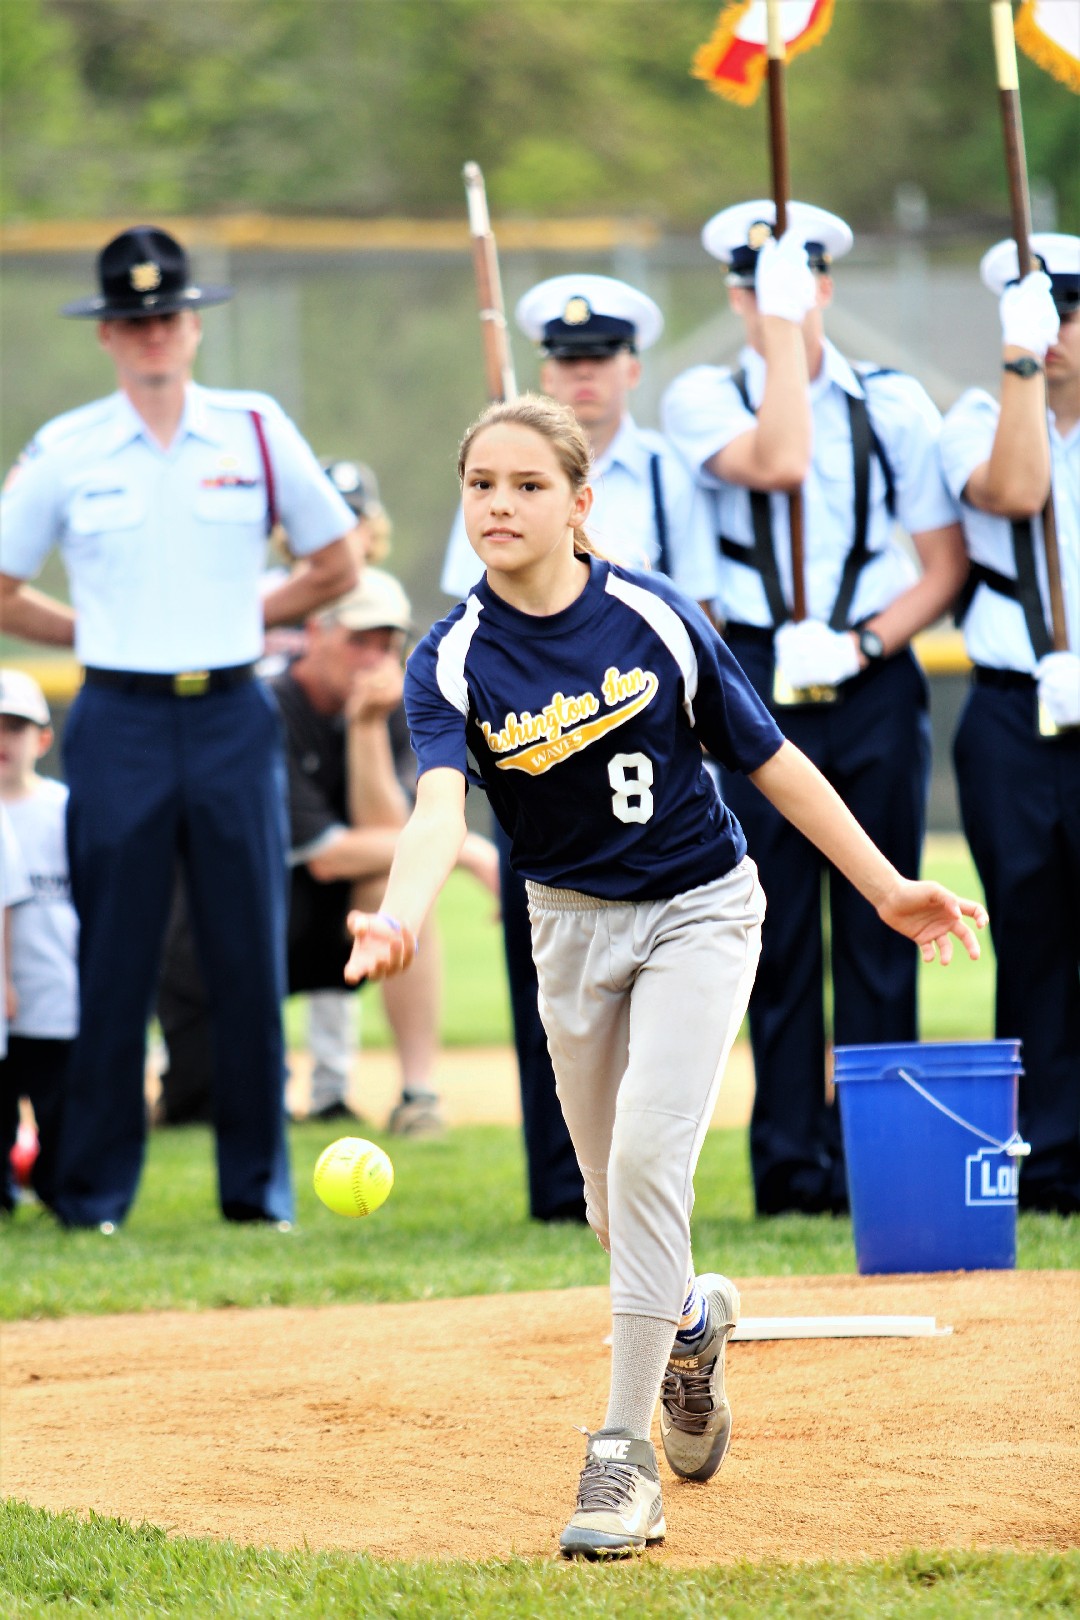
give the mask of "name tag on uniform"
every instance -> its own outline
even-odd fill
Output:
[[[145,514],[145,503],[137,491],[111,483],[85,485],[74,494],[69,511],[69,525],[74,534],[89,535],[130,528],[140,524]]]

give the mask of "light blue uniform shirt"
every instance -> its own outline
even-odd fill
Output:
[[[687,595],[696,600],[711,600],[718,588],[719,570],[707,501],[682,459],[660,433],[638,427],[630,416],[625,416],[613,441],[596,460],[590,478],[595,500],[585,528],[604,555],[623,566],[646,570],[657,569],[660,555],[650,464],[652,455],[658,454],[663,506],[667,523],[667,544],[670,578]],[[468,541],[460,506],[448,544],[440,585],[452,597],[463,598],[482,576],[485,569]]]
[[[1080,422],[1062,439],[1050,412],[1053,492],[1069,648],[1080,649]],[[1034,674],[1036,660],[1020,604],[981,584],[977,588],[963,625],[967,653],[974,664]],[[999,404],[983,390],[968,390],[946,415],[940,442],[940,455],[947,484],[958,500],[976,468],[989,460],[999,417]],[[966,545],[971,560],[1015,580],[1016,569],[1010,521],[962,503],[961,513]],[[1049,627],[1050,613],[1041,514],[1033,518],[1035,564],[1045,618]]]
[[[810,386],[813,426],[813,460],[803,490],[806,599],[810,616],[828,622],[839,591],[844,561],[854,539],[854,475],[848,395],[866,396],[870,421],[889,461],[895,486],[897,520],[912,535],[954,523],[959,515],[943,481],[935,450],[942,418],[922,386],[908,375],[887,372],[864,383],[848,361],[826,339],[821,370]],[[674,380],[661,402],[665,431],[712,494],[717,534],[750,547],[754,539],[749,491],[704,472],[704,463],[738,437],[754,428],[757,419],[743,404],[729,369],[700,365]],[[882,610],[917,580],[916,568],[895,537],[893,520],[886,506],[886,480],[877,456],[871,453],[867,545],[872,556],[861,571],[848,618],[854,624]],[[722,556],[718,610],[724,619],[760,627],[770,627],[771,617],[759,572]],[[779,577],[787,602],[792,600],[787,494],[772,493],[770,503]],[[759,407],[765,388],[765,360],[749,347],[740,354],[751,403]]]
[[[84,665],[153,673],[224,667],[256,661],[264,645],[259,582],[266,552],[268,494],[252,412],[262,419],[275,487],[277,513],[296,555],[308,555],[350,531],[356,519],[324,474],[307,444],[276,401],[261,393],[208,389],[189,382],[182,420],[171,447],[163,450],[122,391],[48,422],[29,447],[3,498],[2,571],[24,580],[35,577],[53,545],[60,545],[76,612],[75,651]]]

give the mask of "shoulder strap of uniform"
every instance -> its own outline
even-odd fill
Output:
[[[760,575],[774,627],[780,627],[789,617],[789,610],[781,588],[774,546],[770,497],[768,493],[751,489],[747,491],[749,497],[754,538],[752,548],[718,535],[720,552],[730,559],[755,569]],[[746,370],[741,366],[731,372],[730,379],[748,412],[757,415],[750,399]]]
[[[845,559],[840,584],[829,622],[832,629],[841,630],[846,628],[860,572],[870,558],[867,542],[869,514],[869,472],[871,455],[875,456],[881,467],[885,483],[885,503],[890,516],[895,516],[896,500],[894,475],[884,448],[874,429],[865,392],[865,385],[870,377],[893,374],[891,368],[868,368],[855,366],[854,370],[864,384],[864,395],[845,394],[849,413],[853,460],[853,488],[854,496],[853,543]]]
[[[981,563],[973,562],[964,585],[954,603],[952,613],[957,628],[962,627],[980,585],[985,585],[994,592],[1011,600],[1018,600],[1017,581]]]
[[[1020,604],[1036,661],[1040,659],[1053,649],[1039,590],[1035,563],[1033,526],[1030,519],[1014,519],[1011,524],[1016,576],[1012,578],[978,562],[973,562],[967,579],[953,607],[953,618],[958,627],[962,626],[981,584],[999,595]]]
[[[252,409],[249,413],[253,424],[262,464],[267,500],[266,524],[267,534],[271,534],[278,520],[275,479],[263,420],[259,412]]]
[[[737,391],[747,411],[757,414],[750,400],[746,369],[741,366],[731,372],[731,380]]]
[[[886,451],[870,419],[869,426],[871,451],[880,465],[886,488],[885,499],[887,510],[893,518],[896,514],[896,490],[894,473]],[[864,386],[871,379],[879,376],[898,375],[896,368],[873,366],[864,366],[854,365],[853,369]]]
[[[661,473],[661,455],[655,451],[650,455],[650,476],[652,491],[654,514],[654,520],[658,545],[658,567],[660,572],[670,576],[670,563],[667,519],[663,496]]]
[[[1017,593],[1036,660],[1039,660],[1052,650],[1052,642],[1048,631],[1038,584],[1035,557],[1033,524],[1030,518],[1013,519],[1011,525],[1017,576]]]
[[[869,467],[871,443],[871,430],[866,402],[862,396],[845,394],[849,412],[853,465],[854,521],[853,542],[844,560],[840,584],[829,621],[830,628],[841,631],[847,627],[849,613],[861,570],[868,560],[867,536],[869,513]]]

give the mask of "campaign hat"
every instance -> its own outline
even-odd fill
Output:
[[[730,206],[713,216],[702,229],[702,243],[708,253],[726,266],[728,285],[753,288],[758,254],[763,243],[775,234],[776,209],[773,199],[757,199]],[[786,207],[787,227],[798,234],[806,250],[811,268],[820,273],[829,273],[833,261],[849,252],[853,244],[853,232],[843,219],[817,206],[791,200]]]
[[[24,671],[8,667],[0,669],[0,715],[27,720],[40,727],[48,727],[50,723],[50,712],[43,692],[37,681]]]
[[[625,349],[635,353],[654,344],[663,330],[663,315],[653,299],[621,280],[598,274],[562,274],[539,283],[522,296],[516,307],[516,322],[525,335],[540,346],[544,356],[559,359],[607,357]]]
[[[412,629],[412,615],[410,602],[400,582],[388,572],[371,566],[365,566],[357,587],[319,611],[318,616],[323,622],[338,624],[349,630],[358,631],[387,628],[407,632]]]
[[[1049,276],[1053,299],[1060,315],[1070,314],[1080,308],[1080,236],[1046,232],[1032,234],[1029,239],[1034,269],[1041,269]],[[1019,262],[1015,239],[1009,238],[996,244],[985,253],[980,264],[980,277],[989,290],[1000,296],[1007,286],[1019,281]]]
[[[122,232],[103,247],[96,261],[100,293],[66,304],[60,312],[67,317],[100,319],[145,318],[223,303],[233,296],[232,287],[193,284],[188,257],[182,245],[166,231],[152,225],[140,225]]]

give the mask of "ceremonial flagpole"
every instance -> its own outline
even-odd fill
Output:
[[[767,38],[767,78],[772,189],[775,208],[775,233],[778,240],[787,227],[787,206],[790,196],[789,154],[785,86],[786,49],[781,25],[779,0],[766,0]],[[792,578],[792,618],[796,623],[806,619],[805,569],[802,489],[791,490],[788,499]]]
[[[1016,244],[1020,278],[1029,274],[1033,264],[1030,245],[1031,219],[1015,42],[1012,0],[991,0],[991,17],[996,63],[1013,236]],[[1042,512],[1043,537],[1050,605],[1052,646],[1056,652],[1069,650],[1052,487]]]
[[[479,165],[471,161],[464,164],[463,177],[465,186],[483,345],[487,391],[492,402],[513,400],[517,392],[503,299],[496,241],[491,227],[484,180]]]

